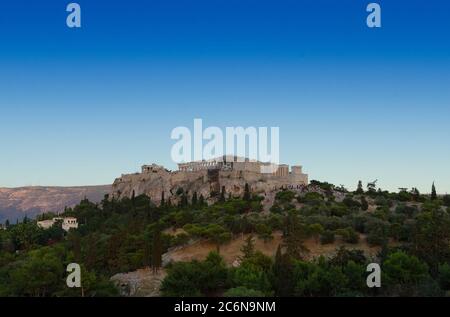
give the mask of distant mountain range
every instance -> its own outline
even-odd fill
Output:
[[[99,202],[103,199],[104,195],[110,193],[111,189],[111,185],[102,185],[98,186],[57,187],[38,186],[11,188],[0,188],[0,223],[4,223],[8,218],[11,223],[21,219],[25,216],[33,218],[37,215],[44,212],[61,212],[66,206],[69,207],[76,205],[85,197],[94,202]]]

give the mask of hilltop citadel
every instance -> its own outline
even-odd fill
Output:
[[[129,197],[134,193],[135,195],[146,194],[156,203],[160,202],[163,192],[166,199],[177,200],[176,194],[180,187],[186,193],[195,193],[209,199],[216,193],[220,192],[223,187],[230,196],[241,196],[246,183],[250,186],[252,193],[263,193],[283,188],[297,188],[308,184],[308,175],[302,172],[302,167],[297,165],[289,169],[289,165],[281,164],[266,163],[233,156],[223,156],[215,159],[178,164],[178,171],[170,171],[159,165],[154,164],[148,165],[143,165],[140,173],[124,174],[113,182],[112,197],[116,198]]]

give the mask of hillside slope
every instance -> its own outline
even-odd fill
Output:
[[[63,211],[65,206],[73,206],[77,204],[85,197],[94,202],[98,202],[102,200],[105,194],[109,193],[111,189],[111,185],[101,185],[99,186],[56,187],[37,186],[13,188],[0,188],[0,224],[8,219],[12,222],[22,218],[26,215],[29,217],[34,217],[40,213],[49,211],[56,212]]]

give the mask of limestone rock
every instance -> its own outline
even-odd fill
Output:
[[[249,170],[216,170],[178,171],[170,171],[159,165],[154,164],[150,165],[143,165],[141,173],[127,174],[123,175],[115,180],[112,186],[112,191],[111,196],[115,198],[131,197],[133,193],[137,196],[145,193],[154,203],[160,204],[163,191],[166,202],[170,200],[172,204],[176,204],[180,199],[180,189],[190,197],[196,191],[198,196],[203,195],[204,199],[209,203],[216,201],[223,186],[228,196],[230,194],[234,197],[242,197],[245,188],[245,184],[248,183],[251,191],[264,196],[283,187],[295,189],[307,184],[307,176],[304,174],[303,178],[297,179],[289,175],[282,177]],[[273,200],[273,197],[268,197],[267,200]]]
[[[140,269],[136,271],[125,273],[120,273],[115,275],[111,277],[111,281],[115,284],[119,291],[122,296],[135,297],[155,297],[160,296],[160,287],[162,282],[166,275],[165,269],[160,269],[155,275],[149,267],[144,269]]]

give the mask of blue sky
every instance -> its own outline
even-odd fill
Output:
[[[120,174],[138,170],[142,164],[154,162],[176,168],[170,157],[172,129],[178,126],[193,127],[193,118],[202,118],[204,126],[280,126],[281,161],[290,164],[302,164],[310,177],[354,188],[359,178],[365,182],[378,179],[380,187],[388,189],[417,186],[422,192],[428,192],[434,180],[440,193],[450,192],[450,124],[450,37],[449,2],[444,0],[378,1],[382,9],[382,29],[369,29],[366,25],[366,5],[371,1],[351,0],[296,0],[258,1],[242,0],[78,1],[82,9],[82,29],[70,29],[65,25],[67,0],[15,0],[1,3],[0,9],[0,186],[107,184]]]

